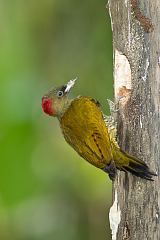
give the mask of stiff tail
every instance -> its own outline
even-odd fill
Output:
[[[114,150],[114,160],[116,165],[118,169],[125,171],[129,171],[130,172],[134,175],[145,179],[153,181],[152,177],[155,176],[157,176],[157,174],[150,170],[148,166],[143,161],[136,158],[132,156],[118,148],[117,148],[115,149]]]

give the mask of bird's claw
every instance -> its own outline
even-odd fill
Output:
[[[114,181],[116,176],[116,167],[114,161],[112,160],[109,164],[104,167],[103,170],[104,171],[108,173],[109,177],[112,181]]]

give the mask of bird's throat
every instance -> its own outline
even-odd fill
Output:
[[[56,109],[57,111],[57,118],[60,120],[64,113],[66,112],[70,105],[72,101],[72,100],[67,98],[65,99],[58,104],[58,108]]]

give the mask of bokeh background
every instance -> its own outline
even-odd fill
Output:
[[[76,76],[80,77],[72,92],[72,96],[83,95],[93,96],[100,101],[104,112],[108,114],[107,98],[112,98],[112,47],[110,23],[108,12],[106,8],[106,1],[78,0],[70,0],[66,1],[58,0],[6,0],[0,0],[0,97],[1,101],[0,120],[0,240],[84,240],[111,239],[108,220],[108,213],[111,202],[111,183],[106,174],[90,165],[78,156],[65,142],[58,125],[58,121],[41,112],[41,96],[52,87],[62,84]]]

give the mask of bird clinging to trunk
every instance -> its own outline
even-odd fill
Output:
[[[42,97],[42,108],[45,113],[53,117],[57,117],[59,121],[61,129],[65,139],[74,149],[80,156],[96,167],[101,169],[109,174],[110,180],[115,178],[116,169],[124,171],[128,171],[137,176],[149,180],[153,180],[152,177],[157,175],[151,171],[147,165],[141,160],[136,158],[121,150],[112,134],[110,134],[109,124],[107,125],[104,119],[104,116],[100,108],[100,103],[91,97],[81,96],[76,97],[78,98],[70,99],[68,95],[71,89],[75,85],[76,79],[68,81],[68,83],[60,87],[54,89],[50,91]]]

